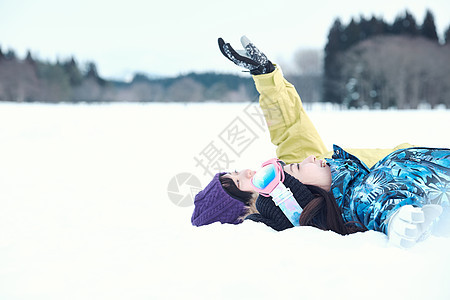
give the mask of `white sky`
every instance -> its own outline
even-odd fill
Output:
[[[89,60],[96,62],[100,75],[109,78],[124,78],[137,71],[153,74],[172,76],[193,71],[213,71],[239,73],[239,69],[221,55],[217,46],[217,38],[221,36],[233,45],[239,46],[239,37],[245,33],[274,62],[289,62],[294,52],[301,48],[313,48],[322,49],[325,45],[328,32],[335,18],[339,16],[345,25],[353,17],[376,15],[390,23],[407,8],[415,17],[418,24],[422,23],[427,7],[433,12],[438,33],[441,37],[450,24],[450,0],[432,0],[398,1],[388,0],[368,1],[352,0],[330,1],[321,0],[309,1],[288,0],[270,1],[231,0],[223,1],[199,0],[182,1],[178,0],[147,1],[131,0],[118,2],[110,0],[80,0],[76,1],[56,0],[0,0],[0,45],[3,51],[13,48],[21,58],[29,48],[35,56],[53,61],[58,57],[64,59],[72,55],[82,64]]]

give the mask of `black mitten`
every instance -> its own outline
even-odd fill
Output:
[[[265,68],[260,72],[263,74],[273,72],[274,68],[273,64],[267,59],[266,55],[257,48],[246,36],[242,36],[241,39],[241,43],[244,48],[247,55],[249,57],[256,62],[262,67]]]
[[[245,49],[243,56],[236,51],[235,51],[229,43],[225,43],[223,39],[219,37],[218,41],[219,47],[223,55],[229,59],[234,63],[239,66],[249,70],[252,75],[259,75],[269,73],[275,70],[275,68],[273,65],[261,51],[244,36],[240,39]]]

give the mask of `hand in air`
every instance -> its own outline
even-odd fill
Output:
[[[221,38],[218,39],[218,42],[221,53],[230,60],[237,65],[250,71],[251,75],[259,75],[263,74],[270,73],[275,70],[274,65],[267,59],[266,55],[259,50],[245,35],[241,39],[241,43],[245,50],[235,50],[229,43],[225,43],[225,41]]]

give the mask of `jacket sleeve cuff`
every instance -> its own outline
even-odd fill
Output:
[[[262,94],[266,93],[271,90],[276,89],[276,90],[284,86],[285,86],[284,78],[281,70],[277,65],[276,68],[273,72],[265,74],[258,75],[254,75],[253,78],[255,85],[256,88],[259,93]]]

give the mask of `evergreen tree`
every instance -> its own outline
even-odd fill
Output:
[[[87,64],[87,68],[86,77],[91,78],[98,78],[98,74],[96,64],[92,62],[90,62]]]
[[[337,52],[343,50],[343,42],[342,33],[344,29],[341,22],[339,18],[337,18],[329,32],[327,46],[326,44],[325,51],[326,55],[328,54],[332,54]]]
[[[63,64],[63,68],[67,75],[68,75],[70,83],[72,86],[76,86],[80,85],[83,79],[83,77],[79,68],[74,58],[72,56],[72,58]]]
[[[62,67],[58,64],[54,64],[39,62],[37,65],[37,76],[41,83],[39,97],[38,101],[52,102],[71,101],[71,88],[69,79],[66,73]]]
[[[30,51],[28,49],[25,60],[27,63],[33,64],[35,63],[34,59],[33,59]]]
[[[450,45],[450,26],[449,26],[444,33],[444,44],[446,45]]]
[[[0,47],[0,62],[3,58],[4,60],[4,55],[2,51],[1,46]]]
[[[405,33],[409,34],[413,36],[418,35],[419,33],[419,29],[417,25],[417,23],[413,15],[412,15],[407,11],[406,10],[405,17],[404,25],[405,27]]]
[[[87,74],[86,72],[85,78],[90,79],[95,79],[95,80],[100,86],[104,86],[107,82],[99,76],[95,63],[91,62],[90,61],[87,65]]]
[[[140,73],[135,73],[133,78],[132,81],[133,85],[135,83],[143,82],[144,83],[148,83],[150,81],[147,75]]]
[[[343,35],[344,39],[343,43],[344,49],[347,49],[356,44],[361,40],[361,30],[359,24],[352,18],[350,22],[345,28],[343,31]]]
[[[375,18],[377,17],[373,16],[372,17],[364,26],[365,29],[363,29],[362,23],[361,25],[361,29],[365,31],[367,35],[367,37],[371,37],[376,35],[383,34],[385,33],[385,29],[383,25],[385,23]],[[367,25],[367,29],[366,27]]]
[[[365,19],[361,14],[360,19],[359,25],[360,29],[360,40],[364,40],[364,39],[368,38],[373,35],[371,29],[371,27],[370,20]]]
[[[343,27],[341,22],[338,17],[334,22],[334,23],[330,30],[328,37],[328,41],[325,47],[324,70],[324,84],[323,93],[324,93],[322,98],[324,101],[339,102],[341,98],[340,95],[339,88],[335,83],[338,82],[340,71],[339,62],[337,58],[338,53],[344,49],[344,45],[345,39],[343,36]]]
[[[372,36],[385,34],[389,32],[389,25],[382,19],[378,19],[374,16],[373,15],[370,21],[369,20],[370,27],[370,31]]]
[[[10,49],[11,50],[7,50],[9,51],[4,55],[5,59],[9,60],[13,60],[13,61],[17,60],[16,54],[15,54],[14,50]]]
[[[366,39],[377,35],[386,34],[388,31],[388,26],[384,21],[383,19],[378,19],[374,16],[372,15],[371,19],[366,19],[362,16],[360,17],[360,21],[359,25],[360,29],[360,39],[361,41]]]
[[[427,10],[425,18],[422,25],[420,29],[420,34],[425,37],[429,39],[437,42],[438,41],[438,37],[436,32],[436,28],[433,14],[428,10]]]
[[[391,27],[391,33],[400,35],[404,34],[408,34],[412,36],[414,36],[418,35],[419,31],[417,24],[414,17],[406,10],[404,16],[398,16],[395,20]]]

